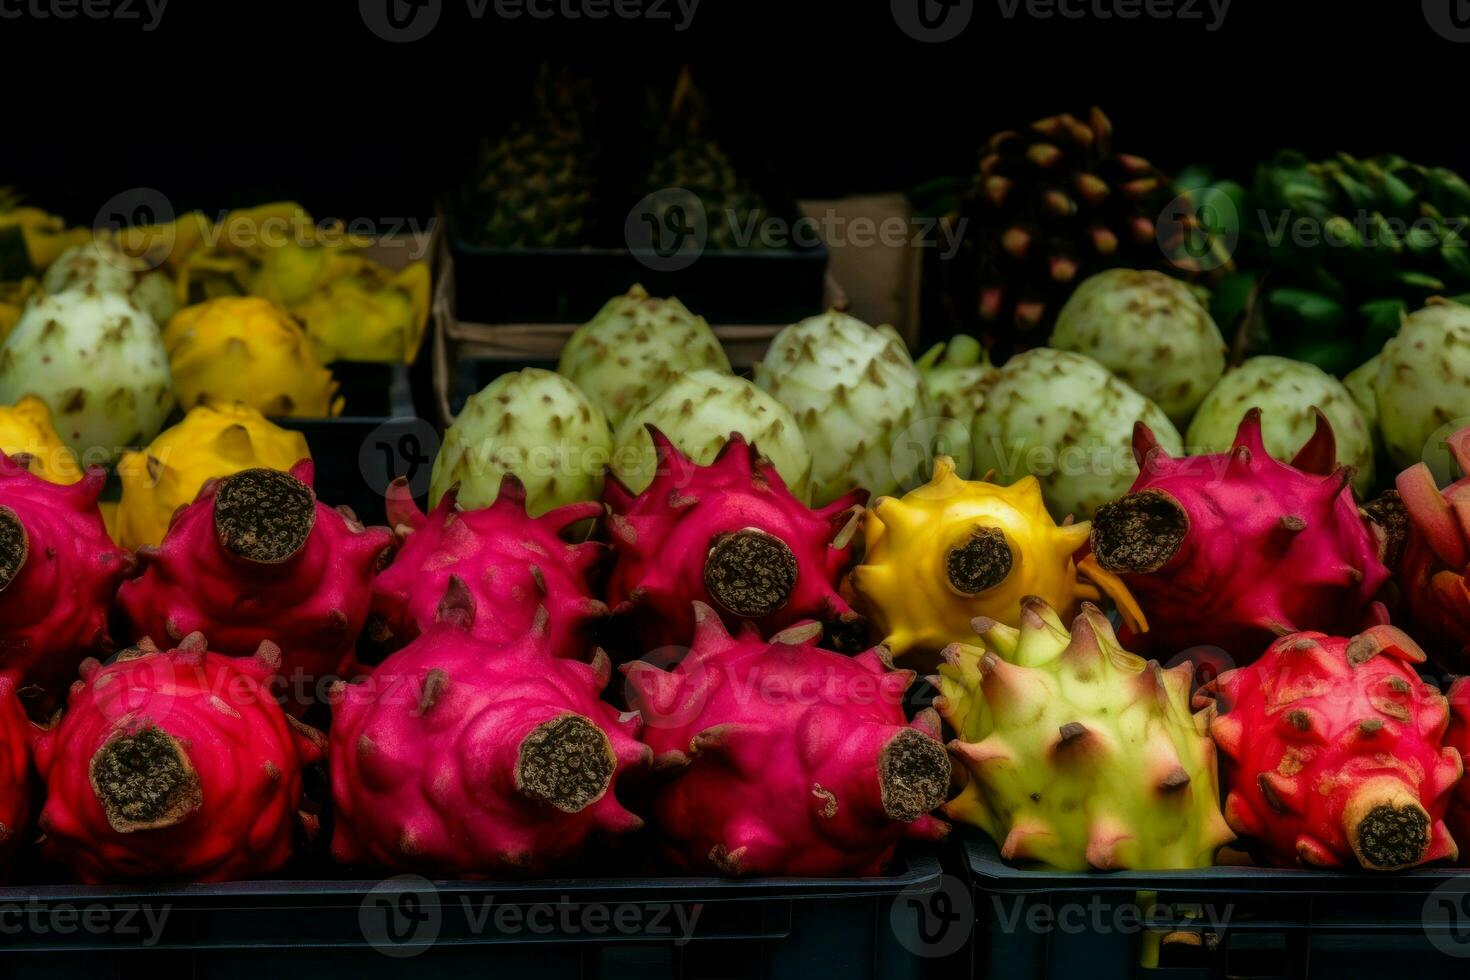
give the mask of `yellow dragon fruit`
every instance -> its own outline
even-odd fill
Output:
[[[44,401],[34,396],[24,396],[14,406],[0,406],[0,453],[13,457],[20,455],[29,456],[27,468],[33,474],[52,483],[71,486],[81,480],[82,473],[70,449],[62,442],[53,426],[50,410]]]
[[[248,404],[218,400],[206,396],[182,421],[160,434],[145,451],[125,454],[117,469],[124,488],[121,503],[109,528],[119,546],[130,549],[161,543],[176,509],[192,502],[206,481],[221,478],[247,469],[262,468],[287,471],[297,462],[312,455],[302,434],[277,427]]]
[[[429,269],[425,262],[414,262],[397,273],[359,256],[340,256],[334,264],[340,274],[353,265],[356,270],[333,277],[290,311],[300,319],[318,355],[325,363],[337,360],[413,363],[423,339],[428,319],[431,286]]]
[[[895,657],[914,652],[935,654],[951,643],[973,641],[972,619],[980,616],[1012,626],[1020,625],[1024,599],[1039,596],[1070,616],[1082,600],[1099,600],[1098,587],[1081,578],[1072,554],[1088,541],[1089,523],[1057,525],[1046,509],[1038,480],[1028,475],[1009,487],[960,479],[949,456],[935,458],[933,480],[899,498],[881,497],[864,517],[866,559],[852,574],[852,584],[862,606]],[[1090,561],[1084,562],[1086,574],[1115,601],[1131,624],[1142,618],[1122,582]]]
[[[257,297],[221,297],[183,309],[170,320],[163,337],[181,406],[187,409],[199,404],[205,396],[247,403],[268,416],[323,417],[341,415],[344,401],[337,396],[338,385],[328,370],[321,365],[299,324],[268,301]]]
[[[1055,610],[1034,596],[1023,601],[1020,629],[985,621],[977,622],[984,646],[954,644],[946,649],[935,707],[959,735],[949,746],[958,760],[963,790],[943,808],[949,818],[978,826],[999,843],[1005,860],[1060,870],[1162,870],[1209,866],[1218,848],[1235,837],[1221,814],[1215,748],[1207,734],[1204,714],[1193,716],[1188,708],[1193,667],[1186,663],[1167,670],[1122,649],[1106,617],[1092,604],[1084,604],[1069,633]]]

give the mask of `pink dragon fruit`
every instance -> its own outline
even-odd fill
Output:
[[[1460,753],[1462,760],[1470,756],[1470,677],[1460,677],[1451,684],[1446,696],[1449,706],[1450,718],[1444,739],[1445,745],[1453,747]],[[1470,781],[1462,778],[1456,785],[1446,813],[1446,824],[1453,839],[1458,842],[1464,841],[1470,847]],[[1461,854],[1461,865],[1470,861],[1470,853]]]
[[[606,591],[615,615],[630,623],[643,652],[667,646],[687,646],[693,634],[692,602],[699,601],[716,608],[731,628],[753,620],[765,636],[805,619],[817,619],[826,625],[829,643],[842,649],[858,648],[865,637],[865,622],[837,592],[836,582],[852,555],[852,542],[868,493],[856,490],[815,511],[790,494],[778,471],[738,434],[733,434],[709,467],[696,465],[655,428],[648,426],[658,458],[657,476],[644,492],[635,496],[614,477],[608,480],[604,496],[612,511],[608,524],[617,559]]]
[[[633,767],[646,765],[650,751],[637,740],[637,715],[622,716],[598,698],[612,670],[606,655],[598,651],[590,665],[546,654],[549,612],[540,609],[529,633],[513,644],[497,647],[474,640],[475,599],[458,576],[452,576],[436,622],[408,646],[389,657],[365,681],[338,687],[331,734],[332,785],[337,817],[332,855],[345,865],[467,877],[544,874],[569,867],[595,842],[639,830],[642,820],[623,808],[614,794],[615,783]]]
[[[1210,732],[1222,754],[1228,824],[1259,857],[1275,865],[1333,867],[1356,864],[1371,870],[1395,870],[1457,855],[1457,847],[1443,820],[1452,790],[1462,776],[1461,755],[1444,740],[1448,715],[1446,699],[1414,671],[1426,656],[1403,632],[1381,624],[1349,639],[1307,631],[1279,639],[1251,666],[1226,672],[1198,692],[1196,707],[1215,707]]]
[[[324,738],[286,715],[271,695],[267,682],[280,668],[280,651],[264,642],[254,657],[236,658],[209,652],[202,635],[188,635],[175,651],[160,652],[146,639],[104,668],[91,658],[84,662],[64,713],[32,741],[47,797],[40,819],[45,857],[69,868],[85,883],[149,880],[221,881],[267,875],[285,867],[297,847],[317,828],[316,816],[304,812],[303,768],[323,760]]]
[[[666,774],[653,789],[651,807],[667,860],[684,871],[714,871],[734,875],[876,875],[884,872],[902,838],[942,839],[949,826],[929,813],[946,800],[951,762],[939,738],[939,718],[930,708],[906,725],[901,701],[914,672],[888,670],[882,647],[851,657],[819,649],[820,623],[798,624],[764,642],[751,625],[732,638],[712,608],[696,602],[694,647],[671,673],[640,661],[624,665],[631,696],[645,720],[644,738],[655,752],[654,767]]]
[[[607,607],[593,597],[589,578],[607,547],[595,542],[571,544],[560,536],[567,528],[602,515],[604,507],[592,501],[565,506],[532,519],[526,512],[524,486],[513,474],[504,475],[495,502],[487,508],[467,511],[458,508],[452,488],[427,518],[417,507],[404,479],[395,480],[387,492],[388,519],[401,542],[393,563],[376,577],[369,633],[375,640],[397,650],[432,624],[451,575],[456,575],[470,588],[478,610],[473,627],[474,638],[496,644],[509,644],[531,629],[538,607],[549,612],[548,648],[552,653],[581,659],[590,649],[592,622],[606,615]]]
[[[121,586],[117,603],[130,621],[134,637],[160,636],[175,642],[192,632],[204,632],[217,652],[248,657],[264,640],[282,648],[287,709],[300,716],[326,687],[326,681],[356,673],[355,644],[367,618],[372,598],[372,579],[381,556],[393,543],[387,528],[364,528],[346,508],[332,509],[315,499],[311,461],[300,461],[289,474],[267,469],[249,469],[204,486],[194,503],[178,512],[161,547],[139,549],[140,574]]]
[[[1316,432],[1289,466],[1270,458],[1262,444],[1260,412],[1253,408],[1242,420],[1229,454],[1171,459],[1142,422],[1135,425],[1133,451],[1141,472],[1128,495],[1099,508],[1092,521],[1089,546],[1098,565],[1122,578],[1147,617],[1149,633],[1143,638],[1124,630],[1124,645],[1144,642],[1153,652],[1166,655],[1198,644],[1222,647],[1238,664],[1254,660],[1275,637],[1302,630],[1347,631],[1384,619],[1374,599],[1390,575],[1381,558],[1385,537],[1353,501],[1350,468],[1330,472],[1335,458],[1334,438],[1325,417],[1318,413]]]
[[[29,822],[30,812],[30,761],[29,742],[32,728],[17,695],[19,676],[16,672],[0,674],[0,876],[4,875]]]
[[[90,468],[81,482],[70,486],[55,485],[29,473],[25,458],[12,459],[0,452],[0,670],[19,669],[32,714],[43,718],[60,702],[82,659],[90,652],[105,655],[114,649],[107,628],[108,610],[122,580],[132,566],[131,556],[115,547],[106,532],[97,504],[107,477],[100,468]]]

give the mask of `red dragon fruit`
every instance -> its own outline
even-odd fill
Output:
[[[1143,638],[1124,631],[1125,645],[1142,641],[1162,655],[1205,643],[1223,648],[1238,664],[1253,661],[1275,637],[1303,630],[1347,632],[1384,619],[1374,599],[1390,575],[1381,558],[1385,537],[1353,501],[1350,468],[1333,471],[1335,448],[1330,426],[1319,412],[1316,432],[1290,465],[1271,459],[1262,444],[1260,412],[1253,408],[1241,421],[1230,453],[1171,459],[1142,422],[1135,426],[1132,451],[1141,471],[1129,494],[1098,509],[1091,523],[1090,546],[1097,564],[1123,579],[1148,619],[1149,633]]]
[[[1451,684],[1446,696],[1449,704],[1450,718],[1444,740],[1445,744],[1453,747],[1460,753],[1462,760],[1470,756],[1470,677],[1460,677]],[[1470,780],[1461,779],[1456,785],[1446,813],[1446,822],[1452,837],[1457,843],[1463,841],[1470,845]],[[1470,853],[1461,854],[1460,864],[1470,863]]]
[[[187,636],[174,651],[160,652],[146,639],[105,667],[92,658],[84,662],[63,714],[32,741],[48,797],[40,818],[44,857],[68,867],[85,883],[148,880],[220,881],[266,875],[284,868],[298,845],[316,829],[316,817],[304,812],[303,768],[323,759],[324,737],[288,717],[272,697],[267,680],[280,670],[280,651],[266,642],[253,657],[233,658],[210,652],[198,633]]]
[[[19,669],[32,713],[43,718],[60,702],[82,659],[90,653],[107,654],[114,649],[107,628],[108,610],[122,580],[132,566],[131,556],[114,546],[106,532],[97,504],[107,477],[100,468],[90,468],[82,482],[69,486],[55,485],[29,473],[24,456],[14,460],[0,452],[0,670]]]
[[[837,592],[836,581],[851,558],[852,542],[868,493],[856,490],[815,511],[794,498],[772,464],[738,434],[733,434],[710,466],[698,466],[654,427],[648,426],[658,457],[657,476],[644,492],[635,496],[615,478],[608,479],[604,496],[612,511],[608,524],[617,558],[606,593],[615,615],[630,622],[642,651],[671,646],[687,646],[693,633],[692,602],[699,601],[716,608],[731,628],[752,620],[766,636],[804,619],[817,619],[826,625],[830,644],[843,649],[858,648],[865,637],[865,622]]]
[[[665,773],[654,788],[651,806],[667,860],[684,871],[714,871],[734,875],[876,875],[884,872],[902,838],[942,839],[949,826],[929,813],[946,799],[951,761],[939,740],[939,718],[930,708],[908,725],[901,706],[914,672],[887,670],[887,652],[878,647],[851,658],[819,648],[820,623],[797,624],[765,642],[749,624],[733,639],[710,606],[694,604],[696,631],[691,652],[670,672],[640,661],[624,665],[631,696],[645,720],[644,738],[655,752],[654,766]]]
[[[19,674],[13,672],[0,675],[0,878],[5,874],[30,818],[30,757],[29,746],[31,726],[17,695]]]
[[[1443,820],[1452,790],[1462,775],[1461,753],[1444,742],[1448,713],[1446,699],[1414,671],[1426,657],[1410,638],[1394,627],[1379,624],[1349,639],[1309,631],[1280,638],[1251,666],[1226,672],[1199,691],[1196,707],[1215,706],[1210,732],[1222,754],[1228,824],[1262,860],[1281,866],[1339,867],[1356,863],[1369,870],[1395,870],[1457,855],[1457,847]]]
[[[528,634],[509,646],[489,646],[474,638],[475,601],[464,582],[452,575],[435,623],[408,646],[387,658],[365,681],[338,687],[331,735],[332,785],[337,817],[332,855],[345,865],[467,877],[544,874],[569,867],[591,844],[640,829],[643,820],[621,807],[613,786],[631,767],[647,765],[649,750],[637,740],[638,716],[622,715],[598,698],[612,671],[607,656],[598,650],[591,665],[546,654],[550,615],[543,607]]]
[[[397,650],[434,622],[437,609],[453,574],[468,586],[478,607],[472,631],[476,639],[501,645],[512,642],[532,628],[538,607],[549,613],[548,649],[555,654],[582,658],[590,649],[591,624],[607,613],[607,606],[593,598],[589,577],[607,548],[598,542],[571,544],[559,536],[568,528],[604,514],[603,506],[592,501],[565,506],[532,519],[526,512],[524,486],[513,474],[504,475],[494,504],[479,510],[460,510],[451,489],[428,517],[419,511],[403,478],[392,483],[387,494],[388,519],[400,541],[393,563],[375,579],[371,633],[374,639]]]
[[[392,534],[385,528],[364,528],[346,508],[335,510],[319,502],[312,489],[313,469],[310,460],[299,462],[289,473],[253,468],[205,485],[194,502],[177,514],[161,547],[138,550],[141,574],[121,586],[117,602],[131,623],[134,637],[159,636],[175,642],[192,632],[204,632],[216,652],[247,657],[265,640],[282,648],[288,709],[299,716],[325,687],[324,678],[351,676],[356,670],[355,645],[370,610],[373,578],[380,556],[391,546]]]

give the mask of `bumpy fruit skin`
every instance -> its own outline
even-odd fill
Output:
[[[973,641],[972,621],[977,615],[1014,627],[1020,625],[1023,600],[1036,595],[1068,616],[1074,615],[1080,600],[1098,600],[1099,590],[1080,578],[1073,554],[1088,542],[1089,523],[1058,526],[1045,509],[1038,480],[1028,476],[1009,487],[958,478],[948,457],[938,457],[933,480],[900,498],[880,497],[863,519],[866,546],[863,564],[854,569],[850,579],[862,606],[896,658],[913,652],[936,654],[951,643]],[[1115,578],[1094,565],[1088,570],[1129,616],[1136,614],[1131,597]]]
[[[106,482],[105,472],[94,466],[81,482],[67,486],[52,484],[19,467],[14,461],[0,452],[0,670],[21,670],[25,686],[40,688],[30,709],[40,717],[50,712],[64,694],[83,658],[90,654],[107,655],[114,649],[108,633],[108,612],[120,584],[132,565],[131,558],[108,538],[97,503]]]
[[[1390,575],[1382,557],[1385,539],[1354,501],[1348,468],[1333,469],[1336,456],[1331,425],[1319,414],[1317,432],[1289,465],[1268,456],[1262,440],[1260,412],[1252,408],[1241,422],[1231,451],[1222,455],[1172,458],[1142,422],[1135,428],[1134,453],[1141,471],[1129,494],[1097,510],[1089,533],[1092,556],[1103,569],[1118,575],[1138,600],[1150,629],[1141,639],[1162,656],[1205,643],[1221,647],[1239,664],[1255,660],[1276,637],[1303,630],[1349,632],[1383,616],[1374,599]]]
[[[984,646],[956,644],[946,649],[936,707],[959,735],[950,745],[967,777],[961,793],[944,807],[948,817],[978,826],[999,843],[1004,859],[1061,870],[1174,869],[1210,866],[1217,849],[1234,838],[1221,815],[1214,747],[1205,733],[1205,717],[1192,715],[1189,708],[1192,667],[1186,663],[1166,670],[1123,649],[1103,613],[1086,603],[1068,631],[1054,609],[1035,597],[1024,600],[1019,630],[980,618],[975,625]]]
[[[663,775],[652,788],[651,807],[664,858],[681,871],[749,875],[876,875],[884,873],[900,840],[943,838],[949,827],[929,813],[944,801],[950,778],[950,762],[938,740],[939,718],[929,709],[907,724],[902,708],[903,693],[915,677],[912,671],[887,671],[881,647],[850,657],[819,649],[820,624],[804,623],[764,640],[749,626],[732,638],[712,608],[696,603],[694,648],[670,673],[640,660],[624,666],[631,699],[644,718],[644,736]]]
[[[1470,417],[1470,306],[1439,300],[1405,317],[1397,334],[1384,345],[1374,386],[1379,408],[1379,429],[1388,455],[1397,466],[1408,467],[1420,460],[1432,436],[1442,425]]]
[[[731,367],[721,345],[703,317],[696,316],[676,298],[651,297],[641,285],[634,285],[626,295],[610,299],[593,319],[577,328],[564,346],[557,371],[573,382],[600,408],[615,429],[625,417],[658,395],[679,373],[702,369],[730,373]]]
[[[764,360],[755,366],[754,381],[791,411],[812,454],[811,499],[821,506],[859,486],[878,494],[890,493],[917,483],[927,458],[895,459],[895,443],[916,425],[925,425],[929,414],[923,380],[900,338],[889,328],[874,328],[853,317],[833,310],[786,327],[773,339]]]
[[[982,475],[993,469],[1002,481],[1015,481],[1031,473],[1039,478],[1049,511],[1056,517],[1089,518],[1098,506],[1124,493],[1138,471],[1128,452],[1129,435],[1135,422],[1143,419],[1171,452],[1182,452],[1179,434],[1163,411],[1087,356],[1040,347],[1014,357],[1001,368],[973,425],[974,473]]]
[[[311,294],[290,309],[301,322],[319,358],[325,365],[337,360],[349,361],[412,364],[425,336],[431,297],[431,275],[428,262],[416,261],[395,272],[359,255],[343,255],[334,249],[324,279]],[[263,274],[271,269],[268,257]]]
[[[1175,423],[1183,425],[1225,372],[1226,345],[1216,324],[1191,287],[1175,278],[1153,270],[1112,269],[1083,280],[1059,312],[1050,345],[1092,357],[1135,390],[1158,405]]]
[[[30,305],[0,349],[0,404],[12,404],[29,393],[48,403],[58,435],[86,465],[110,463],[122,449],[146,443],[157,434],[175,403],[173,383],[157,325],[149,315],[123,295],[88,287],[40,298]]]
[[[1374,447],[1370,426],[1345,384],[1311,364],[1273,356],[1254,357],[1228,372],[1203,401],[1188,428],[1185,441],[1188,451],[1195,454],[1222,453],[1229,449],[1240,418],[1251,408],[1261,409],[1266,450],[1276,459],[1289,461],[1315,433],[1319,411],[1332,425],[1339,463],[1355,468],[1354,487],[1364,494],[1374,486]]]
[[[110,239],[99,237],[66,250],[48,267],[42,280],[42,287],[47,295],[91,286],[102,292],[118,293],[127,296],[154,319],[156,324],[164,324],[177,309],[173,286],[166,273],[159,271],[149,271],[149,263],[124,251]]]
[[[804,501],[810,498],[813,456],[792,413],[766,391],[743,379],[727,373],[703,369],[681,374],[653,400],[626,417],[615,434],[611,468],[614,475],[633,493],[642,493],[657,476],[658,456],[647,429],[651,426],[661,431],[681,452],[700,465],[710,464],[732,434],[738,432],[772,462],[791,492]]]
[[[1414,668],[1426,658],[1413,641],[1394,627],[1378,625],[1350,639],[1308,631],[1280,638],[1254,665],[1226,672],[1200,690],[1196,703],[1205,706],[1213,697],[1216,713],[1209,730],[1224,757],[1227,821],[1259,858],[1277,866],[1336,867],[1358,865],[1370,870],[1396,870],[1458,855],[1443,819],[1451,792],[1463,772],[1459,751],[1443,743],[1448,717],[1447,702],[1434,686],[1423,683]]]
[[[645,491],[636,495],[615,478],[608,480],[605,499],[611,510],[607,528],[617,557],[607,585],[607,601],[619,618],[630,624],[642,651],[690,644],[694,631],[691,602],[697,600],[714,607],[732,628],[750,619],[765,636],[805,619],[821,620],[834,647],[860,649],[866,625],[839,594],[836,583],[852,557],[852,541],[867,493],[859,489],[815,511],[792,495],[776,469],[736,432],[708,466],[699,466],[678,450],[662,432],[650,426],[649,435],[659,455],[658,475]]]
[[[600,517],[605,509],[595,502],[567,505],[534,518],[526,513],[526,492],[514,475],[504,476],[495,502],[485,509],[463,510],[449,492],[427,516],[420,512],[404,478],[396,479],[387,492],[388,519],[399,541],[392,563],[375,578],[369,631],[375,640],[396,649],[408,643],[435,622],[439,604],[454,576],[469,588],[479,611],[470,633],[486,643],[509,644],[534,627],[538,610],[547,611],[546,649],[554,655],[584,659],[594,624],[607,614],[607,606],[594,597],[591,579],[608,548],[598,542],[570,543],[561,535],[580,523]]]
[[[112,530],[119,545],[130,550],[162,543],[176,510],[192,502],[206,482],[252,468],[288,470],[298,461],[312,458],[304,435],[275,426],[248,403],[220,401],[206,395],[179,423],[164,431],[142,452],[125,454],[117,468],[124,490]]]
[[[70,450],[60,439],[53,426],[49,409],[44,401],[33,396],[26,396],[10,407],[0,406],[0,450],[13,458],[25,457],[26,468],[32,473],[50,482],[63,485],[72,485],[82,480],[82,472]]]
[[[1342,382],[1361,412],[1376,445],[1382,440],[1379,434],[1379,411],[1376,387],[1381,355],[1376,355],[1350,372],[1344,377]]]
[[[446,434],[432,471],[430,502],[436,507],[453,485],[458,485],[458,500],[464,507],[483,508],[494,502],[504,474],[514,474],[526,489],[528,512],[535,517],[561,506],[600,498],[604,471],[613,448],[608,424],[602,413],[578,387],[554,372],[530,368],[500,376],[468,400]]]
[[[471,595],[457,577],[440,608],[440,621],[378,666],[367,680],[340,688],[331,729],[332,785],[336,816],[332,855],[344,865],[469,878],[546,874],[570,868],[587,850],[642,828],[642,820],[621,806],[614,785],[632,770],[647,765],[650,752],[636,739],[640,722],[635,714],[622,715],[598,698],[610,675],[610,662],[600,651],[591,665],[546,655],[544,621],[508,646],[485,646],[467,632],[475,617]]]
[[[21,680],[18,672],[0,673],[0,880],[4,877],[31,819],[31,757],[29,743],[33,729],[17,695],[17,690]]]
[[[279,651],[265,643],[253,657],[233,658],[208,651],[204,637],[191,633],[176,649],[161,653],[146,640],[104,668],[91,658],[84,663],[63,715],[33,739],[36,763],[46,787],[47,801],[40,817],[44,857],[67,867],[85,884],[140,880],[221,881],[263,876],[282,870],[303,838],[316,830],[316,817],[304,811],[303,768],[323,761],[324,737],[287,717],[272,697],[266,680],[279,670]]]
[[[1470,751],[1470,677],[1460,677],[1453,682],[1446,693],[1450,714],[1449,722],[1444,737],[1444,744],[1453,748],[1460,754],[1462,762]],[[1451,837],[1457,844],[1461,841],[1470,842],[1470,785],[1462,778],[1455,786],[1445,816],[1445,821]],[[1465,865],[1465,855],[1457,862]]]
[[[120,588],[117,605],[129,621],[134,638],[153,636],[170,639],[208,630],[213,648],[226,655],[247,656],[266,640],[281,648],[288,711],[303,714],[324,678],[352,676],[356,671],[354,647],[370,611],[373,578],[380,557],[392,544],[388,528],[365,528],[345,509],[335,510],[318,501],[311,489],[314,469],[310,460],[298,462],[289,473],[254,468],[206,485],[194,502],[179,513],[161,547],[138,550],[140,573]]]
[[[225,296],[181,309],[169,322],[163,336],[181,405],[188,410],[209,396],[227,401],[243,401],[266,415],[281,417],[328,417],[341,415],[345,401],[337,395],[338,386],[330,371],[320,364],[302,328],[282,310],[262,298]]]
[[[984,405],[985,393],[998,375],[998,369],[991,364],[988,353],[976,338],[961,334],[933,346],[915,363],[922,376],[929,405],[943,417],[958,420],[968,426]]]

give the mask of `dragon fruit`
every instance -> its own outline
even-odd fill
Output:
[[[115,547],[107,535],[97,504],[107,478],[99,467],[90,468],[81,482],[65,486],[50,483],[24,469],[24,464],[0,453],[0,670],[20,670],[28,695],[35,694],[31,710],[40,718],[51,712],[74,678],[78,665],[90,652],[105,656],[114,649],[107,630],[109,606],[132,563],[129,555]]]
[[[732,629],[743,620],[755,621],[765,636],[803,619],[818,619],[825,625],[830,641],[841,648],[857,647],[865,637],[866,625],[837,592],[837,580],[851,558],[851,544],[867,492],[856,490],[815,511],[792,495],[775,466],[735,432],[709,466],[701,466],[682,453],[658,428],[648,428],[658,455],[657,475],[647,489],[637,496],[613,476],[604,493],[611,510],[610,535],[617,557],[607,588],[607,600],[621,620],[630,624],[642,651],[669,646],[687,646],[693,635],[692,600],[716,607]]]
[[[14,458],[25,457],[27,470],[53,483],[69,485],[81,482],[82,472],[70,450],[62,443],[53,426],[49,409],[43,401],[33,396],[25,396],[12,406],[0,405],[0,450]]]
[[[420,512],[403,477],[392,483],[387,493],[388,519],[400,541],[394,560],[375,580],[370,633],[376,641],[399,649],[433,623],[451,576],[458,576],[470,589],[480,610],[471,632],[478,639],[497,644],[510,643],[531,629],[539,606],[549,611],[547,649],[555,654],[581,658],[588,650],[592,623],[606,614],[607,606],[593,597],[589,578],[605,552],[605,546],[595,542],[572,544],[558,536],[570,527],[603,514],[602,505],[592,502],[567,505],[534,518],[527,514],[525,488],[513,474],[505,474],[493,504],[481,510],[461,510],[450,492],[428,516]]]
[[[949,786],[950,762],[939,739],[939,718],[928,708],[907,725],[902,707],[903,693],[915,677],[912,671],[888,671],[882,647],[849,658],[817,647],[820,623],[800,624],[763,641],[750,624],[733,638],[710,606],[694,603],[695,635],[691,652],[670,672],[639,660],[624,666],[630,697],[645,719],[644,739],[655,751],[654,766],[664,774],[651,791],[651,808],[666,859],[683,871],[712,871],[733,875],[874,875],[883,873],[904,838],[941,839],[949,827],[929,813],[943,802]]]
[[[142,548],[137,552],[141,573],[121,586],[117,603],[131,624],[134,637],[155,636],[175,641],[198,630],[211,638],[215,651],[246,657],[266,639],[282,649],[289,710],[299,715],[322,693],[324,678],[350,676],[356,670],[354,646],[367,618],[372,600],[372,579],[380,556],[392,545],[392,534],[385,528],[364,528],[347,509],[334,510],[319,502],[311,488],[314,470],[310,460],[298,462],[289,473],[255,468],[207,484],[193,503],[179,513],[160,548]]]
[[[1451,684],[1446,694],[1450,715],[1444,738],[1444,744],[1453,748],[1460,753],[1462,762],[1470,753],[1470,677],[1460,677]],[[1470,782],[1462,778],[1456,785],[1445,815],[1446,824],[1453,840],[1470,842]],[[1465,855],[1458,863],[1465,864],[1470,855]]]
[[[1463,774],[1460,752],[1443,742],[1449,713],[1445,698],[1415,672],[1426,656],[1408,636],[1392,626],[1377,625],[1349,639],[1308,631],[1281,638],[1253,665],[1225,673],[1201,689],[1195,703],[1216,711],[1209,730],[1224,757],[1227,821],[1259,858],[1278,866],[1306,865],[1332,868],[1355,864],[1370,870],[1396,870],[1458,855],[1443,819],[1452,790]]]
[[[0,674],[0,878],[4,875],[27,827],[30,815],[30,724],[17,694],[19,675],[13,672]]]
[[[461,877],[485,877],[509,874],[540,875],[570,867],[590,846],[640,829],[643,820],[621,807],[613,785],[636,766],[646,765],[650,751],[636,739],[640,722],[635,714],[622,715],[598,698],[610,677],[610,661],[599,651],[591,665],[545,655],[549,612],[541,610],[531,630],[509,646],[488,646],[472,638],[476,602],[464,582],[452,575],[435,622],[408,646],[389,657],[366,681],[339,687],[331,731],[332,785],[337,817],[332,853],[341,864]]]
[[[1057,525],[1047,512],[1038,480],[1028,475],[1009,487],[959,479],[948,456],[935,459],[933,481],[899,498],[881,497],[865,517],[866,549],[864,563],[852,571],[852,586],[895,657],[917,652],[936,654],[950,643],[973,641],[972,621],[977,615],[1018,627],[1024,597],[1038,596],[1070,616],[1081,599],[1099,599],[1098,589],[1080,578],[1072,555],[1088,541],[1089,523]],[[1139,618],[1131,596],[1115,577],[1093,564],[1087,571],[1136,625]]]
[[[1171,869],[1209,866],[1217,849],[1234,838],[1221,815],[1214,747],[1205,733],[1205,716],[1191,716],[1188,700],[1193,669],[1187,662],[1166,670],[1123,649],[1104,615],[1092,604],[1084,604],[1069,633],[1056,612],[1040,598],[1023,599],[1020,629],[981,619],[975,625],[984,647],[956,643],[946,650],[936,707],[959,735],[950,747],[964,765],[962,792],[944,808],[951,818],[979,826],[1000,844],[1004,859],[1064,870]]]
[[[47,801],[40,817],[44,856],[71,869],[85,884],[155,879],[217,881],[262,876],[283,869],[300,843],[316,829],[317,817],[305,811],[302,769],[323,760],[323,736],[289,718],[269,695],[268,679],[280,669],[279,650],[265,642],[253,657],[233,658],[210,652],[203,636],[191,633],[176,649],[161,653],[146,639],[105,667],[92,658],[84,662],[63,715],[33,740],[37,766],[46,785]]]
[[[1221,646],[1238,664],[1254,660],[1275,637],[1303,630],[1349,632],[1382,615],[1374,599],[1390,575],[1381,558],[1384,538],[1353,500],[1350,468],[1334,469],[1335,449],[1331,426],[1319,412],[1316,432],[1289,465],[1269,457],[1262,442],[1260,411],[1250,410],[1241,422],[1229,454],[1171,458],[1142,422],[1135,427],[1133,451],[1141,472],[1127,495],[1098,509],[1090,530],[1091,553],[1102,569],[1117,574],[1136,597],[1149,623],[1149,648],[1168,654],[1200,643]]]

